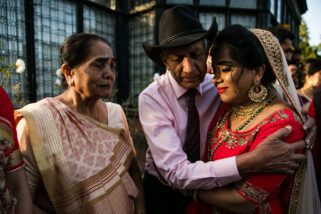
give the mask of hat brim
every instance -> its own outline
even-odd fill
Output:
[[[218,30],[215,18],[214,16],[212,24],[209,30],[208,31],[200,32],[188,35],[183,36],[177,39],[171,41],[167,43],[160,45],[152,45],[147,42],[143,42],[142,45],[146,55],[158,65],[161,66],[165,66],[162,59],[161,58],[161,51],[165,48],[173,48],[188,45],[196,42],[205,38],[207,38],[211,43],[215,38]]]

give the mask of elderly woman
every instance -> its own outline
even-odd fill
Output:
[[[36,207],[47,212],[68,213],[144,213],[144,200],[141,188],[141,181],[140,172],[135,157],[135,153],[126,118],[121,106],[109,102],[105,103],[100,99],[111,96],[113,83],[115,79],[115,59],[109,43],[103,38],[94,34],[80,33],[67,38],[61,48],[61,70],[65,77],[68,87],[63,93],[53,98],[46,98],[36,103],[28,105],[21,109],[17,117],[19,142],[26,165],[26,171],[34,203]]]

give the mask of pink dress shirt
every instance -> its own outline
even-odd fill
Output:
[[[187,107],[184,100],[184,94],[187,90],[177,84],[176,80],[172,76],[168,70],[166,73],[158,78],[141,93],[139,97],[139,117],[145,133],[149,147],[146,153],[146,164],[145,169],[150,174],[158,178],[160,172],[162,176],[172,187],[180,189],[209,189],[222,186],[241,179],[237,169],[235,157],[236,156],[220,160],[208,162],[198,161],[194,163],[190,163],[187,159],[186,153],[182,150],[185,139],[185,134],[187,123]],[[199,95],[196,95],[195,101],[200,117],[200,135],[201,133],[200,145],[201,157],[205,157],[206,153],[206,139],[209,124],[217,110],[220,100],[216,88],[211,82],[212,76],[207,74],[204,80],[197,89],[199,90]],[[155,166],[156,165],[159,171],[157,172]]]

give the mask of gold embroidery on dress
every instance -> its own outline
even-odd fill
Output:
[[[246,196],[257,202],[259,204],[261,204],[265,202],[269,195],[270,194],[266,191],[256,186],[249,182],[241,182],[236,185],[236,189],[237,189],[243,193]]]
[[[266,200],[265,202],[264,202],[258,206],[258,210],[259,209],[261,214],[271,214],[272,212],[270,205]]]
[[[269,117],[268,119],[265,119],[258,124],[255,129],[250,132],[242,133],[236,132],[236,133],[230,130],[225,128],[226,123],[230,115],[230,111],[228,109],[226,112],[221,118],[218,123],[218,125],[214,129],[210,131],[207,137],[208,149],[208,156],[209,160],[211,160],[218,147],[222,144],[225,144],[226,148],[230,149],[234,149],[238,146],[243,146],[252,142],[258,132],[259,132],[260,128],[268,123],[273,123],[284,120],[288,120],[290,118],[290,114],[288,114],[284,109],[277,112],[273,113],[273,117]],[[291,109],[292,115],[297,116],[296,119],[301,120]],[[214,137],[216,131],[218,131],[218,135]]]
[[[289,210],[288,212],[289,214],[296,213],[299,208],[300,194],[301,189],[301,185],[303,185],[303,179],[302,179],[305,174],[304,173],[306,169],[306,162],[302,163],[304,164],[301,164],[295,175],[293,186],[291,194],[290,204],[289,206]]]
[[[282,111],[276,113],[278,114],[274,115],[276,116],[272,118],[271,117],[270,122],[273,123],[283,120],[288,119],[290,117],[288,113],[287,113],[282,110]]]

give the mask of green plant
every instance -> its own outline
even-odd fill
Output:
[[[1,73],[0,78],[0,86],[4,87],[7,86],[10,78],[10,74],[12,74],[9,72],[15,68],[15,65],[9,64],[7,65],[3,65],[3,66],[1,65],[0,69]]]
[[[0,63],[0,86],[5,88],[9,86],[11,75],[14,70],[18,73],[22,74],[25,70],[25,64],[23,60],[21,59],[17,59],[15,64],[5,64],[5,65]],[[24,104],[24,102],[21,96],[21,83],[19,82],[11,85],[16,105],[21,108]],[[0,61],[3,60],[2,56],[1,58],[0,56]]]

